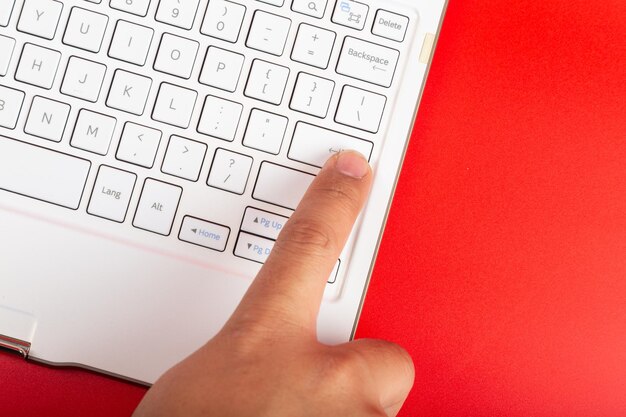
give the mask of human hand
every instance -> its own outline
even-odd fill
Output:
[[[343,152],[330,158],[313,183],[281,233],[270,256],[229,321],[211,341],[163,375],[148,392],[135,412],[133,417],[309,417],[373,417],[396,416],[413,384],[414,370],[410,356],[399,346],[384,341],[363,339],[337,346],[326,346],[317,341],[316,322],[326,282],[366,199],[371,185],[372,175],[368,163],[359,155],[352,152]]]

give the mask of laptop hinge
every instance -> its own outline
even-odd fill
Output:
[[[17,352],[25,358],[27,358],[31,347],[31,343],[13,338],[0,334],[0,347],[6,348]]]

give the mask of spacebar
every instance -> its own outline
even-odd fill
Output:
[[[91,164],[89,161],[44,148],[32,145],[9,138],[0,136],[0,190],[5,190],[72,209],[78,208]]]

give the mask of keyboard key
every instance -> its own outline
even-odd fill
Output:
[[[390,87],[392,82],[399,57],[399,51],[351,37],[346,37],[340,56],[337,68],[337,72],[344,75],[385,87]]]
[[[199,0],[160,0],[155,18],[156,20],[167,24],[185,29],[191,29],[194,21],[199,2]]]
[[[135,227],[163,235],[169,235],[182,193],[182,188],[174,185],[149,178],[146,178],[136,213],[133,222]]]
[[[327,4],[327,0],[293,0],[292,6],[292,10],[296,12],[300,13],[317,18],[321,19],[324,15]]]
[[[345,85],[340,101],[335,119],[335,122],[373,133],[377,133],[379,129],[386,102],[386,97],[375,93]]]
[[[115,118],[83,109],[80,112],[74,130],[71,141],[71,146],[101,155],[106,155],[108,151],[114,133],[116,122]]]
[[[116,158],[123,161],[148,168],[152,168],[155,160],[157,151],[160,143],[162,132],[155,129],[129,122],[127,122],[124,127],[117,153]]]
[[[5,27],[8,25],[15,3],[15,0],[6,0],[1,2],[0,3],[0,26]]]
[[[24,92],[0,85],[0,126],[5,128],[14,129],[16,126],[19,115],[21,110],[25,95]]]
[[[266,52],[273,55],[280,56],[283,54],[285,46],[291,25],[291,20],[286,18],[262,11],[257,11],[255,13],[246,44],[250,48]]]
[[[166,83],[162,83],[160,88],[152,115],[152,119],[186,129],[189,125],[197,97],[198,92]]]
[[[53,39],[55,35],[61,13],[64,5],[60,1],[46,0],[25,0],[17,26],[17,30],[47,39]]]
[[[185,216],[183,220],[179,234],[179,240],[222,252],[225,250],[231,228],[211,222],[189,216]]]
[[[209,36],[233,43],[237,42],[241,29],[246,10],[245,6],[228,1],[220,0],[210,0],[204,18],[201,29],[201,33]]]
[[[93,102],[97,102],[106,71],[106,66],[95,62],[72,56],[69,61],[64,77],[61,88],[61,93],[88,101]]]
[[[372,33],[379,36],[403,43],[409,23],[409,19],[408,17],[397,14],[382,9],[377,12],[374,24],[372,29]]]
[[[60,142],[62,138],[66,125],[70,110],[70,105],[38,96],[36,96],[33,100],[24,130],[27,133],[38,137],[56,142]]]
[[[143,114],[152,83],[152,79],[122,70],[116,70],[107,98],[106,105],[109,107],[124,111],[137,115]]]
[[[275,243],[275,241],[249,234],[244,232],[240,232],[238,238],[235,248],[234,254],[239,257],[254,261],[260,263],[265,263],[271,252]]]
[[[261,165],[253,193],[253,198],[261,201],[281,206],[288,209],[295,210],[301,199],[315,177],[314,175],[264,161]],[[318,136],[309,136],[309,138],[314,137]]]
[[[289,68],[273,64],[257,59],[253,63],[248,82],[245,91],[245,95],[263,101],[273,104],[280,105],[282,101],[290,71]]]
[[[300,121],[296,126],[293,139],[289,150],[288,157],[295,160],[321,168],[328,158],[335,153],[345,150],[354,150],[359,152],[369,160],[373,149],[373,144],[368,141],[312,125]]]
[[[284,0],[256,0],[267,4],[273,5],[278,7],[282,7],[284,4]]]
[[[108,22],[108,17],[103,14],[97,13],[78,7],[73,7],[69,18],[63,39],[63,43],[88,51],[97,53],[100,49]]]
[[[61,55],[58,51],[42,47],[27,43],[24,46],[15,76],[16,80],[33,85],[48,89],[52,87],[56,74]]]
[[[301,23],[297,36],[291,57],[292,60],[324,69],[328,67],[336,36],[336,33],[313,26]]]
[[[68,208],[78,209],[91,164],[89,161],[11,139],[0,136],[0,189],[12,192]]]
[[[141,66],[145,65],[150,46],[153,38],[154,30],[148,27],[143,26],[131,23],[123,20],[119,20],[116,25],[112,41],[108,53],[110,57]]]
[[[163,34],[154,65],[154,69],[161,72],[187,79],[190,77],[196,58],[199,46],[199,43],[188,39],[166,33]]]
[[[365,4],[350,0],[338,0],[336,4],[332,18],[333,22],[344,26],[359,30],[364,28],[369,10],[369,6],[365,5]]]
[[[121,223],[125,220],[131,198],[137,177],[134,173],[121,170],[102,165],[99,169],[97,177],[87,210],[89,214],[117,222]]]
[[[275,240],[286,223],[289,219],[286,217],[254,208],[248,207],[245,212],[241,227],[241,230],[247,232]]]
[[[9,65],[11,60],[15,45],[15,39],[1,35],[0,36],[0,51],[4,51],[0,56],[0,76],[4,76],[7,74]]]
[[[210,186],[237,194],[243,194],[248,181],[249,176],[253,161],[251,157],[241,154],[218,148],[213,159],[211,169],[207,183]]]
[[[227,91],[232,92],[236,90],[239,80],[244,62],[244,56],[212,46],[209,46],[200,77],[198,82]]]
[[[328,112],[335,85],[333,81],[315,76],[305,73],[300,73],[298,77],[293,96],[289,107],[294,110],[321,118],[325,118]]]
[[[207,144],[176,136],[172,136],[169,142],[162,167],[162,172],[192,181],[197,181],[203,164],[207,149]]]
[[[251,113],[246,132],[243,142],[244,146],[277,155],[280,151],[285,134],[288,122],[287,118],[282,116],[256,109],[253,109]]]
[[[119,10],[132,14],[139,16],[146,16],[150,2],[150,0],[110,0],[110,7]]]
[[[243,108],[241,104],[213,96],[207,96],[205,102],[204,106],[198,127],[198,132],[203,133],[221,139],[228,141],[233,141],[235,137]]]

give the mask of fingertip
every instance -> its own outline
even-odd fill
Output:
[[[371,171],[371,168],[367,159],[359,152],[351,150],[342,151],[332,158],[330,158],[328,162],[324,167],[324,169],[333,169],[341,175],[360,180],[369,175]]]

